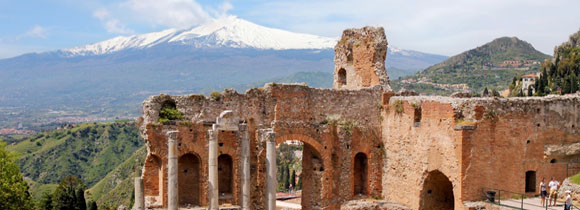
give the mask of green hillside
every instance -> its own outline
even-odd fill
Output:
[[[408,79],[420,80],[422,82],[413,82],[404,84],[398,82],[393,86],[398,86],[422,92],[450,93],[456,90],[437,87],[438,84],[467,84],[472,92],[480,92],[486,87],[499,90],[507,89],[511,81],[514,77],[533,72],[539,71],[540,65],[548,56],[534,49],[532,45],[515,37],[503,37],[494,40],[484,45],[449,58],[443,62],[430,67],[412,76],[403,78],[403,80]],[[438,92],[436,89],[442,89]]]
[[[133,193],[133,185],[134,178],[140,174],[140,170],[146,156],[147,150],[145,146],[144,146],[139,149],[130,157],[113,170],[87,191],[87,195],[89,195],[90,199],[96,201],[99,207],[113,207],[115,208],[121,204],[128,207],[132,205]]]
[[[109,123],[90,123],[78,125],[74,128],[44,132],[13,145],[7,146],[7,150],[19,153],[20,168],[30,185],[33,196],[36,200],[45,192],[51,192],[59,181],[67,175],[73,175],[81,178],[84,183],[90,188],[99,185],[98,189],[93,192],[96,199],[120,187],[122,185],[111,185],[97,184],[104,180],[113,180],[109,177],[115,177],[113,182],[120,183],[126,178],[132,177],[136,163],[135,159],[142,163],[144,155],[144,141],[139,137],[138,130],[134,122],[113,122]],[[116,199],[120,202],[124,202],[122,198],[123,194],[118,194]]]

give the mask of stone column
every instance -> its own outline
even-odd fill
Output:
[[[209,146],[208,152],[209,156],[208,158],[208,162],[209,178],[208,176],[209,183],[208,190],[210,203],[209,201],[209,210],[217,210],[219,207],[219,199],[218,176],[218,162],[217,157],[218,159],[217,132],[217,127],[215,124],[212,130],[208,130],[209,141],[208,148]]]
[[[241,158],[242,164],[242,192],[242,210],[249,210],[250,198],[250,181],[251,183],[250,176],[250,150],[249,135],[247,129],[247,124],[241,124],[240,127],[241,140],[242,150]]]
[[[178,154],[177,141],[177,137],[178,131],[168,131],[166,135],[167,135],[168,139],[168,210],[178,210],[178,160],[177,158]]]
[[[134,181],[135,191],[135,196],[134,201],[135,199],[134,208],[136,210],[145,210],[144,188],[144,183],[142,178],[140,177],[135,177]]]
[[[264,139],[266,143],[266,158],[267,180],[267,186],[266,190],[267,198],[267,210],[276,210],[276,194],[277,182],[276,175],[277,171],[276,154],[276,149],[275,134],[272,130],[264,132]]]

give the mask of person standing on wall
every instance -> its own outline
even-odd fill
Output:
[[[550,188],[550,194],[548,202],[550,205],[554,206],[556,205],[557,191],[559,186],[559,182],[553,177],[552,178],[548,185]]]
[[[542,181],[540,183],[540,187],[539,185],[540,190],[538,191],[540,191],[541,199],[541,204],[542,206],[547,205],[546,201],[545,200],[547,196],[547,184],[545,182],[545,177],[542,177]]]

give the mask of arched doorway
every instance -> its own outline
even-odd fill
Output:
[[[227,154],[223,154],[218,157],[218,180],[219,196],[220,200],[229,200],[233,199],[233,164],[232,157]]]
[[[526,175],[525,184],[525,191],[526,193],[531,192],[536,192],[536,172],[534,171],[527,171],[525,175]]]
[[[343,68],[341,68],[338,72],[338,82],[341,87],[346,85],[347,83],[347,77],[346,70]]]
[[[200,162],[200,158],[196,155],[188,153],[180,157],[178,161],[178,172],[179,194],[179,198],[180,206],[196,206],[200,205]]]
[[[298,134],[292,134],[290,135],[284,136],[277,138],[277,155],[280,157],[281,144],[289,144],[298,145],[302,148],[301,159],[301,170],[296,172],[296,185],[294,189],[302,189],[301,200],[301,209],[318,209],[322,208],[324,204],[323,201],[323,175],[325,172],[325,166],[320,151],[324,147],[319,143],[310,137]],[[285,173],[279,170],[277,175],[282,175]],[[287,173],[291,174],[293,173],[289,169]]]
[[[368,161],[367,157],[364,153],[360,152],[355,155],[354,162],[353,173],[354,171],[354,196],[368,195]]]
[[[147,200],[151,207],[161,206],[163,202],[162,200],[163,188],[163,168],[161,159],[155,155],[149,155],[146,160],[144,167],[145,167],[144,174],[144,187],[145,185],[144,193]]]
[[[445,210],[454,209],[454,203],[453,186],[449,179],[441,171],[436,170],[429,172],[424,182],[423,187],[420,198],[420,210]]]

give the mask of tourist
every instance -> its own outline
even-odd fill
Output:
[[[541,204],[542,206],[547,205],[545,201],[547,194],[547,190],[546,186],[547,184],[545,183],[545,179],[546,178],[542,177],[542,181],[540,183],[540,190],[538,190],[542,193],[540,194],[541,196]]]
[[[550,194],[548,200],[549,205],[553,205],[552,206],[556,205],[557,191],[559,186],[559,182],[553,177],[552,178],[548,185],[550,188]]]
[[[566,199],[564,207],[564,210],[570,210],[571,206],[572,199],[570,193],[571,195],[571,191],[570,190],[566,190],[568,191],[565,191],[566,195]]]

